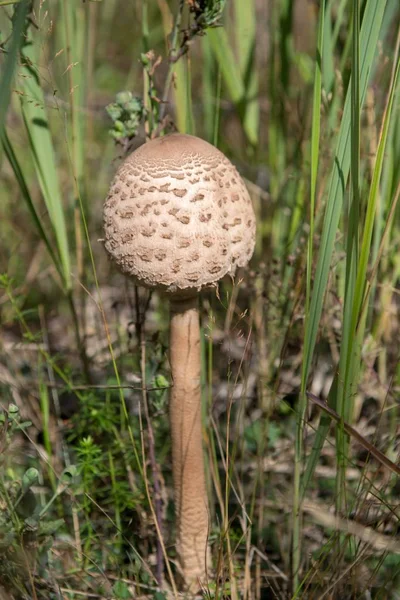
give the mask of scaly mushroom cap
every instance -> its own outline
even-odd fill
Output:
[[[111,186],[104,208],[105,247],[122,272],[133,277],[142,285],[172,293],[184,292],[188,294],[214,284],[228,273],[233,275],[237,267],[246,266],[253,253],[255,242],[255,217],[249,195],[237,170],[221,152],[205,141],[189,135],[173,134],[147,142],[131,154],[119,168]]]

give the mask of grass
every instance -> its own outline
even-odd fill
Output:
[[[235,282],[223,281],[218,292],[204,291],[201,304],[204,443],[211,516],[212,573],[199,598],[265,600],[272,598],[398,599],[400,586],[399,509],[399,338],[400,224],[399,6],[396,0],[247,1],[233,0],[135,2],[38,0],[0,3],[0,138],[1,142],[0,269],[0,389],[0,597],[22,599],[134,598],[160,600],[179,596],[175,549],[168,407],[169,376],[166,308],[162,299],[136,287],[112,269],[101,246],[101,209],[109,183],[121,158],[146,138],[173,130],[193,133],[217,145],[237,166],[246,181],[257,215],[257,248],[251,265]]]

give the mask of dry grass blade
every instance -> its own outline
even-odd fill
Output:
[[[309,502],[304,502],[304,510],[314,518],[317,523],[325,527],[334,529],[356,537],[365,543],[371,546],[379,552],[391,552],[396,554],[400,554],[400,542],[392,537],[377,532],[373,529],[355,521],[347,519],[326,511],[325,507],[318,504],[314,504]]]
[[[329,407],[327,403],[323,401],[310,392],[307,392],[307,396],[312,402],[318,406],[334,421],[338,424],[342,424],[347,434],[357,440],[375,459],[394,473],[400,476],[400,467],[394,463],[372,444],[353,427],[343,420],[336,411]]]

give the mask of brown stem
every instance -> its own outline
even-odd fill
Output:
[[[208,543],[209,517],[205,478],[202,438],[200,371],[200,332],[197,299],[171,301],[170,357],[173,383],[170,401],[170,414],[172,437],[173,468],[175,499],[175,508],[177,519],[177,550],[181,569],[185,584],[193,587],[205,578],[208,555]]]
[[[168,71],[161,102],[159,113],[159,123],[163,120],[165,113],[169,92],[173,77],[175,69],[175,62],[174,57],[176,50],[177,52],[178,35],[184,7],[184,0],[180,0],[178,11],[175,20],[172,33],[171,34],[171,43],[169,55],[169,66]]]

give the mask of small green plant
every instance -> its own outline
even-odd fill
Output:
[[[119,580],[114,584],[113,589],[113,593],[115,596],[116,600],[128,600],[132,598],[133,598],[132,594],[126,582]]]
[[[226,0],[189,0],[188,2],[190,15],[193,17],[189,27],[183,30],[182,38],[179,50],[174,56],[174,61],[178,60],[181,56],[185,54],[189,51],[190,45],[195,36],[204,35],[208,29],[217,27],[221,25],[221,19],[226,4]]]
[[[7,410],[0,411],[0,561],[2,565],[1,582],[10,590],[28,593],[29,597],[34,597],[34,577],[30,569],[37,565],[37,576],[41,576],[49,566],[49,551],[58,532],[65,527],[65,518],[56,518],[56,513],[53,509],[55,500],[70,488],[76,477],[76,469],[72,466],[64,470],[58,481],[57,489],[46,502],[35,489],[42,478],[40,471],[35,467],[20,469],[8,463],[9,449],[13,441],[31,426],[31,422],[22,420],[19,409],[16,405],[10,404]]]
[[[114,103],[107,105],[106,110],[113,122],[113,128],[108,131],[116,142],[122,143],[130,140],[136,135],[141,122],[144,116],[144,107],[141,98],[132,95],[131,91],[122,91],[117,94]]]

